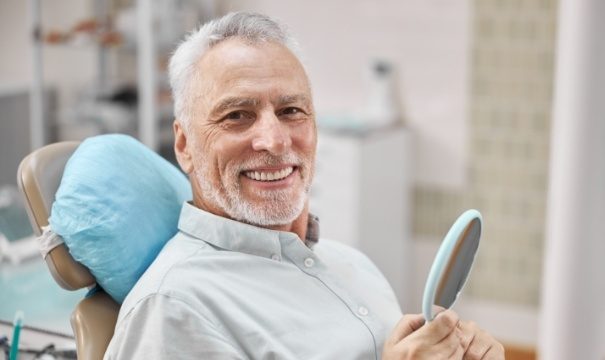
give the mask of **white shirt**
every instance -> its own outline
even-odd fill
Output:
[[[105,355],[107,359],[379,359],[384,341],[401,317],[401,311],[393,291],[383,276],[367,257],[356,250],[336,242],[323,239],[310,248],[293,233],[268,230],[209,214],[185,202],[179,222],[179,231],[166,245],[153,263],[126,298],[121,308],[114,336]]]

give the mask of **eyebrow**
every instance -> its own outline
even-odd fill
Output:
[[[283,95],[278,98],[277,104],[280,106],[300,102],[307,104],[309,103],[309,99],[306,95],[302,94],[297,94],[295,95]]]
[[[220,114],[233,108],[238,108],[255,107],[260,105],[260,100],[254,98],[236,97],[227,97],[219,102],[212,111],[212,114]],[[295,94],[293,95],[284,95],[280,96],[277,100],[277,105],[282,106],[299,102],[306,104],[310,101],[307,95],[301,94]]]
[[[229,97],[220,101],[218,105],[213,109],[212,114],[219,114],[224,112],[232,108],[243,107],[251,107],[258,106],[260,102],[258,99],[251,98],[233,97]]]

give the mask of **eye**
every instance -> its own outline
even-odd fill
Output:
[[[225,120],[240,121],[249,118],[249,114],[243,111],[235,111],[228,113],[224,118]]]
[[[283,115],[291,117],[295,117],[306,114],[300,108],[294,107],[289,107],[282,109],[279,113],[279,115]]]

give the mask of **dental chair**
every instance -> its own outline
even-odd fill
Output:
[[[78,146],[80,142],[61,142],[45,146],[35,151],[22,160],[18,170],[18,185],[23,196],[32,227],[37,236],[41,235],[44,227],[48,225],[48,221],[55,194],[59,186],[65,165],[72,154]],[[120,306],[104,291],[100,290],[80,301],[72,313],[70,321],[75,335],[78,359],[87,360],[102,359],[113,334]],[[63,288],[69,290],[76,290],[86,288],[92,289],[96,283],[95,279],[86,267],[74,260],[65,245],[61,244],[50,251],[45,258],[48,267],[55,281]]]

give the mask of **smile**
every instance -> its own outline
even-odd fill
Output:
[[[281,180],[287,177],[294,171],[294,167],[290,166],[278,171],[248,171],[244,172],[245,176],[253,180],[260,181],[276,181]]]

